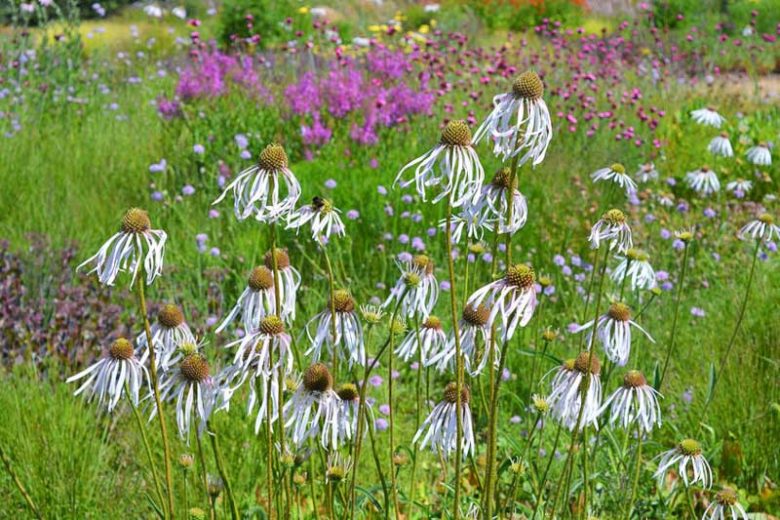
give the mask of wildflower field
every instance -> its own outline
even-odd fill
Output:
[[[780,203],[777,198],[780,179],[780,3],[776,0],[659,0],[644,2],[551,0],[339,1],[196,0],[156,3],[10,0],[0,13],[0,518],[244,518],[769,519],[780,516]]]

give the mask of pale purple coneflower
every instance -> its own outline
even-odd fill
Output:
[[[151,325],[150,330],[155,353],[156,368],[166,371],[182,358],[176,354],[180,346],[186,343],[196,343],[196,339],[190,328],[186,322],[182,311],[177,305],[169,303],[162,306],[158,314],[156,322]],[[149,354],[147,343],[147,337],[145,333],[141,333],[136,337],[137,350],[136,355],[140,358],[141,362],[145,363]]]
[[[219,334],[240,315],[243,328],[247,331],[251,331],[257,328],[264,317],[275,313],[276,309],[273,272],[264,265],[255,267],[249,275],[246,287],[239,297],[235,305],[214,332]]]
[[[750,148],[746,153],[746,158],[753,164],[759,166],[770,166],[772,161],[771,158],[771,153],[769,147],[765,142]]]
[[[335,207],[330,200],[319,197],[314,197],[311,204],[304,206],[293,212],[289,215],[287,228],[297,230],[310,223],[312,235],[312,239],[321,245],[325,245],[333,233],[337,236],[345,236],[345,229],[342,221],[339,215],[340,210]]]
[[[97,253],[78,266],[77,271],[90,263],[94,266],[86,274],[97,273],[101,284],[112,286],[120,272],[125,271],[132,272],[131,285],[134,284],[142,265],[146,276],[146,284],[150,285],[156,277],[162,275],[164,253],[167,235],[164,231],[151,229],[151,223],[147,211],[137,208],[131,208],[123,216],[119,232],[110,237],[101,247]]]
[[[344,356],[348,358],[350,368],[353,364],[366,365],[366,358],[362,326],[355,310],[355,302],[348,291],[340,289],[333,292],[330,304],[321,312],[313,317],[305,327],[311,346],[305,354],[315,362],[320,361],[323,347],[327,347],[332,358]],[[316,322],[316,329],[312,335],[312,326]]]
[[[485,230],[491,230],[490,226],[478,203],[477,205],[468,204],[463,206],[459,212],[451,217],[452,243],[459,243],[465,235],[470,239],[475,240],[481,240]],[[439,228],[446,232],[447,219],[441,219],[439,223]]]
[[[691,189],[697,192],[699,195],[706,196],[716,193],[720,190],[720,183],[715,172],[706,166],[702,166],[700,169],[686,173],[686,181]]]
[[[607,312],[599,317],[596,323],[596,334],[605,351],[607,358],[614,363],[623,367],[629,359],[631,344],[631,327],[638,328],[651,342],[655,343],[652,337],[640,326],[631,320],[631,310],[626,304],[619,302],[613,302]],[[595,321],[591,321],[579,327],[576,332],[584,331],[593,327]],[[586,343],[590,345],[593,332],[591,329],[586,336]]]
[[[713,109],[708,107],[694,110],[690,113],[691,116],[696,123],[707,126],[711,126],[719,129],[726,119]]]
[[[289,255],[286,249],[275,248],[275,255],[270,250],[265,253],[264,260],[264,266],[273,273],[275,262],[278,273],[278,293],[282,305],[276,304],[281,308],[280,317],[289,323],[293,322],[295,318],[297,291],[301,283],[301,275],[291,264]]]
[[[66,382],[69,383],[87,378],[75,392],[74,395],[83,394],[88,401],[97,396],[99,407],[106,406],[108,412],[112,412],[126,391],[133,404],[137,405],[139,398],[139,393],[146,375],[146,369],[141,362],[135,356],[132,344],[126,338],[119,338],[111,344],[106,355],[86,369],[68,378]]]
[[[713,154],[717,156],[728,157],[733,157],[734,154],[732,146],[730,142],[728,134],[724,132],[712,139],[708,146],[708,150]]]
[[[500,94],[493,98],[493,109],[477,130],[474,137],[475,143],[483,139],[492,141],[494,154],[505,160],[519,156],[518,165],[522,165],[530,161],[535,166],[543,161],[552,136],[552,127],[550,113],[543,99],[544,85],[539,76],[533,71],[528,71],[519,75],[513,82],[511,92]]]
[[[426,255],[417,255],[412,258],[403,262],[398,262],[398,266],[401,271],[401,275],[383,304],[383,308],[388,308],[402,298],[400,309],[400,316],[411,317],[417,316],[423,318],[430,315],[437,301],[439,293],[439,286],[434,273],[434,261]]]
[[[636,370],[630,370],[625,374],[622,385],[606,399],[599,413],[604,413],[609,407],[610,411],[609,424],[619,423],[626,431],[635,423],[641,431],[648,433],[661,425],[661,412],[658,399],[661,395],[649,385],[644,375]]]
[[[329,483],[337,484],[344,480],[352,469],[353,464],[350,456],[344,456],[337,451],[334,451],[329,454],[327,468],[325,476],[326,482]]]
[[[468,388],[463,386],[460,393],[460,400],[461,408],[460,412],[462,429],[461,446],[457,442],[457,432],[458,412],[457,408],[458,394],[456,383],[452,382],[448,384],[444,391],[443,400],[436,405],[420,427],[414,437],[412,443],[420,443],[421,450],[430,445],[431,450],[435,453],[441,450],[445,458],[449,457],[453,451],[457,451],[460,457],[465,458],[474,451],[475,445],[472,421],[469,403],[470,399],[470,392]]]
[[[395,183],[404,188],[414,184],[423,201],[426,201],[426,190],[432,187],[438,187],[438,193],[432,202],[436,203],[448,197],[450,206],[456,207],[472,203],[476,200],[485,175],[477,154],[472,145],[470,128],[463,120],[449,121],[443,130],[439,144],[418,158],[405,165],[397,175]],[[404,179],[404,173],[414,167],[414,175],[409,179]]]
[[[709,488],[712,483],[712,472],[709,464],[702,454],[702,449],[700,443],[692,439],[683,439],[676,447],[661,454],[656,473],[654,475],[658,480],[660,485],[662,484],[666,473],[670,468],[677,466],[677,473],[682,478],[686,487],[699,482],[703,488]],[[692,477],[688,475],[689,469],[692,473]]]
[[[726,186],[727,190],[736,194],[741,193],[743,197],[743,195],[749,192],[752,188],[752,183],[750,180],[746,180],[742,178],[739,178],[735,180],[730,182]]]
[[[652,162],[641,165],[635,175],[639,182],[646,183],[657,179],[659,175],[657,170]]]
[[[728,488],[724,488],[715,495],[715,499],[709,504],[704,513],[702,520],[748,520],[748,514],[738,500],[737,493],[732,489]]]
[[[619,252],[626,253],[633,245],[631,229],[626,222],[626,217],[624,213],[617,209],[611,209],[604,214],[593,226],[588,239],[593,249],[598,249],[602,241],[607,241],[609,250],[615,249]]]
[[[209,365],[205,357],[197,351],[193,351],[185,356],[175,369],[171,369],[160,381],[160,398],[165,401],[175,402],[176,412],[176,421],[180,437],[188,441],[189,433],[193,420],[193,414],[199,420],[198,435],[203,433],[214,406],[216,387],[210,373]],[[158,408],[154,407],[152,411],[152,418],[156,415]]]
[[[738,236],[743,240],[750,238],[754,240],[761,240],[769,242],[780,237],[780,227],[774,223],[774,217],[768,213],[763,213],[757,218],[751,221],[740,229]]]
[[[511,182],[511,173],[509,168],[503,168],[497,171],[490,183],[482,188],[482,195],[479,202],[480,212],[484,213],[485,226],[494,228],[497,224],[499,233],[514,233],[524,226],[528,217],[527,200],[517,188],[517,181]],[[507,221],[509,204],[508,200],[510,181],[513,185],[511,190],[512,208],[511,221]]]
[[[301,192],[300,184],[293,173],[288,167],[288,158],[282,146],[275,144],[269,144],[260,154],[258,163],[240,173],[226,188],[213,204],[220,203],[232,190],[234,201],[234,214],[241,221],[253,215],[258,221],[271,223],[283,218],[293,210]],[[285,194],[281,196],[283,186]]]
[[[395,351],[395,355],[407,362],[413,359],[417,359],[418,351],[424,365],[433,353],[439,352],[446,343],[447,337],[442,327],[441,321],[437,316],[430,315],[421,322],[419,332],[414,329],[410,331]]]
[[[502,338],[506,341],[512,338],[518,326],[525,327],[530,320],[538,303],[535,285],[536,280],[534,270],[526,264],[518,263],[508,268],[504,277],[480,288],[470,296],[467,303],[475,308],[484,302],[492,307],[489,320],[490,325],[495,324],[496,317],[500,315],[501,323]]]
[[[625,167],[619,163],[615,163],[608,167],[599,169],[591,174],[591,179],[595,182],[605,181],[614,183],[621,189],[625,191],[626,195],[630,195],[636,192],[637,186],[627,173]]]
[[[461,352],[464,368],[470,375],[475,376],[479,375],[488,362],[488,352],[487,345],[491,328],[489,322],[490,308],[484,305],[473,306],[468,303],[462,312],[462,317],[459,321],[459,335]],[[429,358],[425,363],[426,366],[434,366],[441,372],[455,369],[457,348],[453,331],[449,336],[446,341],[437,352],[432,352]],[[494,362],[498,365],[499,350],[495,348],[495,355]],[[479,357],[480,350],[483,354]]]
[[[339,412],[339,427],[341,430],[339,437],[343,439],[354,439],[358,428],[358,422],[360,406],[360,394],[357,386],[351,383],[347,383],[339,386],[336,392],[339,398],[338,402]],[[363,436],[366,433],[368,424],[372,416],[372,408],[369,402],[365,402],[365,408]]]
[[[657,285],[655,270],[649,262],[649,256],[645,251],[633,248],[631,248],[620,258],[620,262],[611,274],[612,279],[619,284],[624,283],[624,279],[628,281],[632,291],[639,289],[649,290]]]
[[[570,431],[578,427],[582,428],[592,425],[598,430],[598,417],[601,406],[602,392],[600,378],[601,365],[596,355],[583,350],[575,359],[566,360],[557,370],[551,384],[551,391],[547,398],[552,416]],[[582,387],[590,370],[590,381],[585,398],[585,404],[581,411],[582,395]]]
[[[340,443],[346,440],[344,436],[344,429],[340,423],[339,397],[333,389],[333,379],[327,367],[321,363],[314,363],[308,367],[304,373],[301,383],[291,398],[284,406],[285,428],[289,430],[290,440],[297,446],[301,446],[305,441],[321,432],[320,439],[322,446],[328,449],[337,449]]]

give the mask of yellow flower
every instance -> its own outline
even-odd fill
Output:
[[[429,25],[425,24],[424,24],[419,27],[419,32],[422,34],[428,34],[430,30],[430,29]]]
[[[309,7],[305,6],[298,8],[298,12],[301,14],[305,14],[309,12]]]

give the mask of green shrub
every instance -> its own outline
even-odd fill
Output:
[[[219,37],[223,44],[230,44],[235,36],[245,38],[257,35],[259,39],[258,45],[262,48],[267,48],[296,38],[296,32],[300,31],[306,34],[312,33],[311,15],[299,11],[300,3],[289,0],[280,0],[272,2],[265,2],[261,0],[229,0],[223,4],[220,15]],[[247,16],[252,16],[252,22],[251,29],[248,24]]]

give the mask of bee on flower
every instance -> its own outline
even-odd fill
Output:
[[[770,149],[768,143],[761,143],[758,145],[750,148],[746,153],[746,157],[748,161],[757,166],[770,166],[772,162]]]
[[[241,172],[225,189],[213,204],[219,204],[231,191],[234,199],[234,212],[237,219],[243,220],[253,215],[258,221],[269,223],[275,222],[288,215],[294,208],[301,193],[301,186],[293,173],[288,167],[288,157],[282,145],[271,143],[260,154],[257,164]]]
[[[649,433],[656,427],[661,427],[661,412],[658,400],[661,396],[653,387],[648,384],[644,375],[636,370],[630,370],[625,374],[622,385],[609,396],[604,403],[599,413],[601,414],[610,408],[610,425],[619,422],[624,429],[629,430],[635,423],[644,433]]]
[[[304,206],[293,212],[289,215],[287,229],[298,229],[310,223],[313,240],[322,245],[327,243],[333,233],[337,236],[345,237],[345,229],[342,221],[339,215],[340,210],[335,207],[330,200],[319,197],[314,197],[311,204]]]
[[[420,427],[414,437],[412,443],[420,443],[421,450],[429,445],[434,453],[440,450],[447,459],[454,451],[464,459],[474,452],[475,442],[471,414],[469,403],[471,394],[467,387],[462,387],[460,394],[460,411],[458,411],[458,393],[456,383],[452,382],[446,386],[443,395],[443,400],[436,405]],[[461,417],[462,430],[461,445],[457,444],[457,430],[458,412]]]
[[[723,132],[711,140],[708,146],[708,149],[713,155],[725,157],[734,157],[733,149],[727,133]]]
[[[601,219],[596,222],[591,229],[589,241],[593,249],[598,249],[603,241],[607,241],[609,250],[615,249],[621,253],[625,253],[633,247],[633,243],[631,230],[626,221],[626,217],[624,213],[617,209],[611,209],[604,214]]]
[[[714,171],[705,166],[703,166],[699,169],[686,174],[686,181],[690,188],[697,192],[700,196],[707,196],[716,193],[720,190],[720,183],[717,176]]]
[[[707,488],[711,487],[712,481],[712,472],[709,464],[702,454],[702,449],[700,443],[695,440],[689,438],[681,441],[676,447],[661,454],[657,470],[654,476],[658,479],[660,485],[662,484],[667,471],[676,466],[678,475],[682,478],[686,488],[698,482],[703,488]]]
[[[167,235],[164,231],[151,229],[151,222],[147,212],[138,208],[131,208],[123,216],[119,231],[108,239],[95,255],[91,257],[77,267],[77,271],[92,263],[94,266],[86,274],[97,273],[101,284],[112,286],[120,272],[126,271],[132,272],[131,287],[135,282],[136,278],[142,266],[146,276],[146,284],[151,285],[156,278],[162,274],[164,253]]]
[[[549,111],[543,99],[544,85],[539,76],[533,71],[528,71],[519,75],[513,82],[511,92],[500,94],[494,97],[492,111],[476,131],[474,138],[475,143],[485,139],[493,142],[495,156],[502,156],[502,161],[519,156],[518,165],[522,165],[530,161],[534,166],[539,164],[544,160],[548,146],[552,138],[552,126]]]
[[[469,298],[467,303],[475,308],[484,302],[492,307],[489,320],[490,325],[494,324],[497,316],[501,316],[501,328],[503,339],[507,341],[512,338],[518,326],[525,327],[532,317],[538,302],[536,294],[536,279],[534,270],[526,264],[518,263],[508,268],[504,277],[484,286],[473,293]]]
[[[416,255],[410,260],[398,263],[401,275],[384,303],[382,308],[388,308],[400,300],[400,315],[411,318],[417,315],[424,318],[430,315],[438,299],[439,291],[439,286],[434,273],[435,266],[433,260],[426,255]]]
[[[694,110],[689,114],[696,123],[706,126],[711,126],[715,128],[720,128],[722,124],[727,120],[713,109],[708,107]]]
[[[403,188],[414,185],[423,202],[427,200],[427,189],[438,187],[438,193],[432,203],[448,198],[451,207],[458,207],[475,202],[484,179],[484,170],[472,145],[471,132],[464,120],[449,121],[442,132],[439,144],[418,158],[405,165],[397,175],[395,182]],[[403,174],[414,167],[413,177],[406,179]]]
[[[332,358],[345,356],[349,361],[350,368],[353,364],[365,365],[366,359],[362,326],[355,310],[355,301],[347,290],[340,289],[333,292],[330,304],[321,312],[312,318],[306,325],[306,331],[312,347],[305,353],[315,362],[320,360],[323,347],[327,347]],[[312,335],[312,326],[316,322],[316,331]]]
[[[267,267],[262,265],[254,268],[249,275],[246,287],[237,300],[236,304],[215,331],[218,335],[222,331],[240,315],[244,330],[249,331],[255,330],[259,325],[261,320],[265,317],[276,312],[276,308],[273,272]]]
[[[625,167],[619,163],[614,163],[609,167],[600,169],[591,174],[591,179],[595,182],[605,181],[606,182],[611,182],[617,185],[620,189],[624,190],[627,196],[636,192],[637,188],[636,184],[627,173]]]
[[[600,378],[601,364],[595,354],[583,351],[574,359],[567,360],[558,368],[551,382],[551,391],[547,398],[552,416],[568,429],[573,430],[577,427],[583,428],[591,424],[598,430],[598,418],[601,407],[602,393]],[[582,410],[581,387],[584,383],[590,371],[590,379],[585,396],[584,406]]]
[[[631,310],[625,303],[617,302],[611,304],[607,312],[599,317],[595,326],[596,335],[605,351],[607,358],[614,363],[623,367],[629,359],[631,343],[631,327],[636,328],[643,333],[651,342],[655,342],[649,334],[631,319]],[[594,322],[590,321],[578,328],[575,332],[580,332],[594,327]],[[591,343],[592,329],[588,334],[586,340],[587,344]]]
[[[139,398],[139,393],[147,376],[147,372],[141,361],[136,358],[132,344],[126,339],[120,337],[111,344],[105,356],[86,369],[68,378],[66,382],[69,383],[86,378],[74,395],[84,394],[87,399],[98,398],[98,404],[101,408],[105,405],[108,412],[112,412],[126,391],[133,404],[137,405]]]

